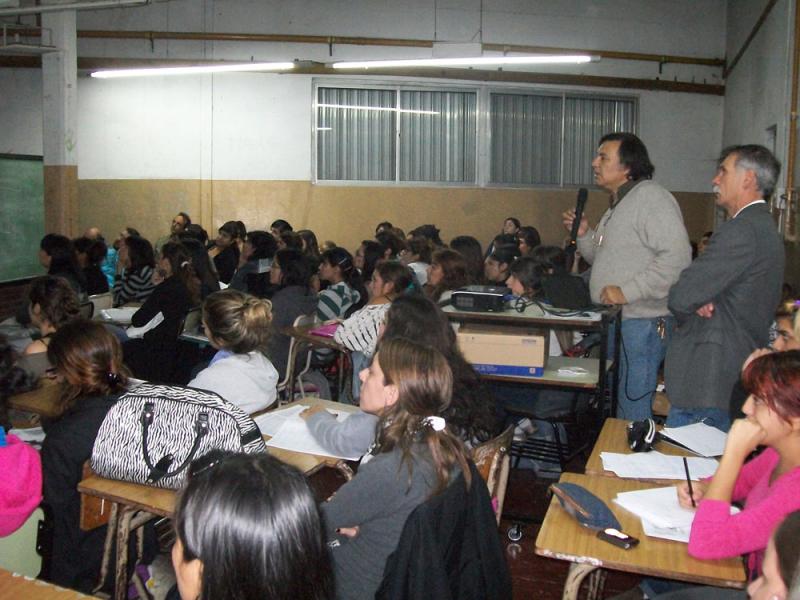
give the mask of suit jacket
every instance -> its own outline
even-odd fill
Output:
[[[766,204],[761,203],[747,206],[735,218],[724,223],[713,235],[706,251],[684,270],[669,293],[669,307],[675,316],[678,327],[667,351],[665,370],[665,382],[671,405],[682,408],[717,408],[738,411],[739,406],[731,406],[731,394],[739,380],[741,367],[746,357],[755,349],[768,345],[768,331],[780,299],[784,268],[784,247]],[[710,302],[715,305],[712,318],[699,317],[694,311]]]
[[[472,479],[470,489],[466,488],[463,475],[459,474],[442,493],[434,496],[416,508],[407,519],[396,550],[387,560],[382,583],[375,595],[376,600],[511,600],[511,580],[486,485],[474,465],[470,463]]]

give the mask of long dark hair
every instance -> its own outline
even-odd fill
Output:
[[[347,250],[341,247],[335,247],[322,253],[321,260],[334,268],[339,268],[344,282],[359,293],[360,297],[358,302],[354,305],[356,310],[364,305],[368,299],[368,294],[360,274],[354,266],[353,257]]]
[[[469,280],[466,261],[461,254],[453,250],[447,249],[443,249],[433,253],[431,264],[441,266],[443,273],[442,281],[435,285],[427,285],[425,291],[429,298],[438,301],[443,292],[460,288],[468,284]]]
[[[524,289],[524,296],[527,298],[535,298],[541,291],[542,283],[548,272],[545,266],[536,259],[530,256],[525,256],[517,259],[509,266],[509,275],[515,277],[522,285]]]
[[[67,281],[61,277],[53,276],[42,276],[32,282],[29,294],[30,306],[40,305],[40,316],[46,319],[53,328],[57,329],[72,320],[78,318],[80,311],[80,303],[77,295]]]
[[[40,249],[46,253],[50,258],[50,264],[48,270],[48,274],[53,275],[68,275],[74,278],[81,290],[85,290],[86,282],[83,273],[78,264],[75,249],[71,240],[65,236],[57,234],[46,234],[40,242]]]
[[[303,287],[307,289],[309,288],[312,273],[310,264],[308,258],[303,254],[301,250],[294,248],[285,248],[277,251],[275,258],[281,271],[281,276],[280,287],[285,287],[294,285]]]
[[[35,383],[34,376],[16,365],[17,354],[11,344],[9,344],[5,336],[0,333],[0,426],[7,431],[11,428],[11,423],[8,415],[7,398],[18,391],[25,389],[29,389]]]
[[[200,301],[200,283],[192,264],[192,258],[190,252],[182,243],[176,242],[167,242],[161,249],[162,257],[166,258],[170,263],[172,275],[182,281],[188,292],[192,305],[198,305]]]
[[[93,395],[107,396],[122,393],[125,389],[128,378],[127,371],[123,364],[121,345],[115,336],[100,322],[79,319],[64,325],[54,333],[47,349],[47,358],[66,383],[65,389],[61,399],[60,407],[63,412],[71,407],[79,397]]]
[[[453,375],[453,391],[452,400],[448,408],[443,414],[454,433],[464,441],[470,444],[489,440],[497,434],[498,424],[495,408],[495,400],[472,367],[466,360],[458,347],[454,331],[442,310],[430,299],[417,295],[407,295],[396,299],[388,310],[381,342],[397,338],[412,339],[436,349],[445,356]]]
[[[304,476],[294,468],[267,454],[238,454],[222,458],[219,463],[193,475],[180,495],[174,520],[176,533],[182,544],[184,561],[199,559],[202,563],[201,598],[221,598],[286,600],[300,598],[312,600],[331,600],[334,594],[332,570],[323,530],[322,519],[315,499]]]
[[[154,251],[151,243],[146,239],[137,235],[131,235],[122,241],[127,247],[131,271],[137,271],[145,267],[155,268],[155,264]]]
[[[364,247],[364,263],[362,271],[362,275],[363,281],[370,281],[375,268],[379,260],[383,259],[383,250],[380,244],[373,240],[364,240],[361,245]]]
[[[378,426],[377,443],[381,452],[389,452],[397,448],[401,449],[403,463],[407,466],[410,476],[413,469],[413,447],[423,441],[429,449],[437,477],[437,485],[432,493],[436,494],[446,488],[452,477],[451,472],[455,466],[460,467],[468,486],[471,478],[463,443],[447,428],[437,431],[426,421],[426,417],[441,416],[448,409],[452,395],[452,374],[446,359],[437,349],[403,338],[395,338],[381,343],[376,356],[384,377],[384,385],[395,385],[398,390],[398,401],[382,413]]]
[[[450,248],[462,255],[466,263],[468,283],[476,284],[483,280],[484,259],[483,252],[480,242],[475,238],[471,236],[457,236],[450,241]]]

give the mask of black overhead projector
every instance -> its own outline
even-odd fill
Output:
[[[451,305],[460,310],[483,312],[502,312],[504,309],[504,298],[511,293],[510,288],[503,286],[492,286],[470,285],[453,291],[451,298]]]

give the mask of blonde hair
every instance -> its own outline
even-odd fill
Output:
[[[244,354],[256,350],[265,351],[270,332],[270,326],[272,319],[272,306],[270,300],[260,299],[237,290],[227,289],[209,295],[203,305],[203,320],[208,329],[207,333],[223,348],[238,354]]]
[[[425,418],[444,414],[451,402],[453,382],[452,372],[444,355],[433,347],[420,344],[404,338],[394,338],[380,345],[376,357],[383,372],[385,385],[395,385],[398,390],[398,400],[391,408],[382,414],[377,441],[381,452],[388,452],[397,447],[401,449],[402,459],[409,471],[409,481],[412,471],[412,447],[420,441],[428,446],[437,477],[437,485],[433,493],[438,493],[448,486],[454,466],[460,466],[467,485],[470,485],[470,471],[465,450],[461,440],[452,434],[449,427],[437,432]]]

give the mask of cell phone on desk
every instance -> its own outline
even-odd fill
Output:
[[[597,531],[597,537],[611,544],[626,550],[638,545],[639,539],[630,536],[612,528]]]

